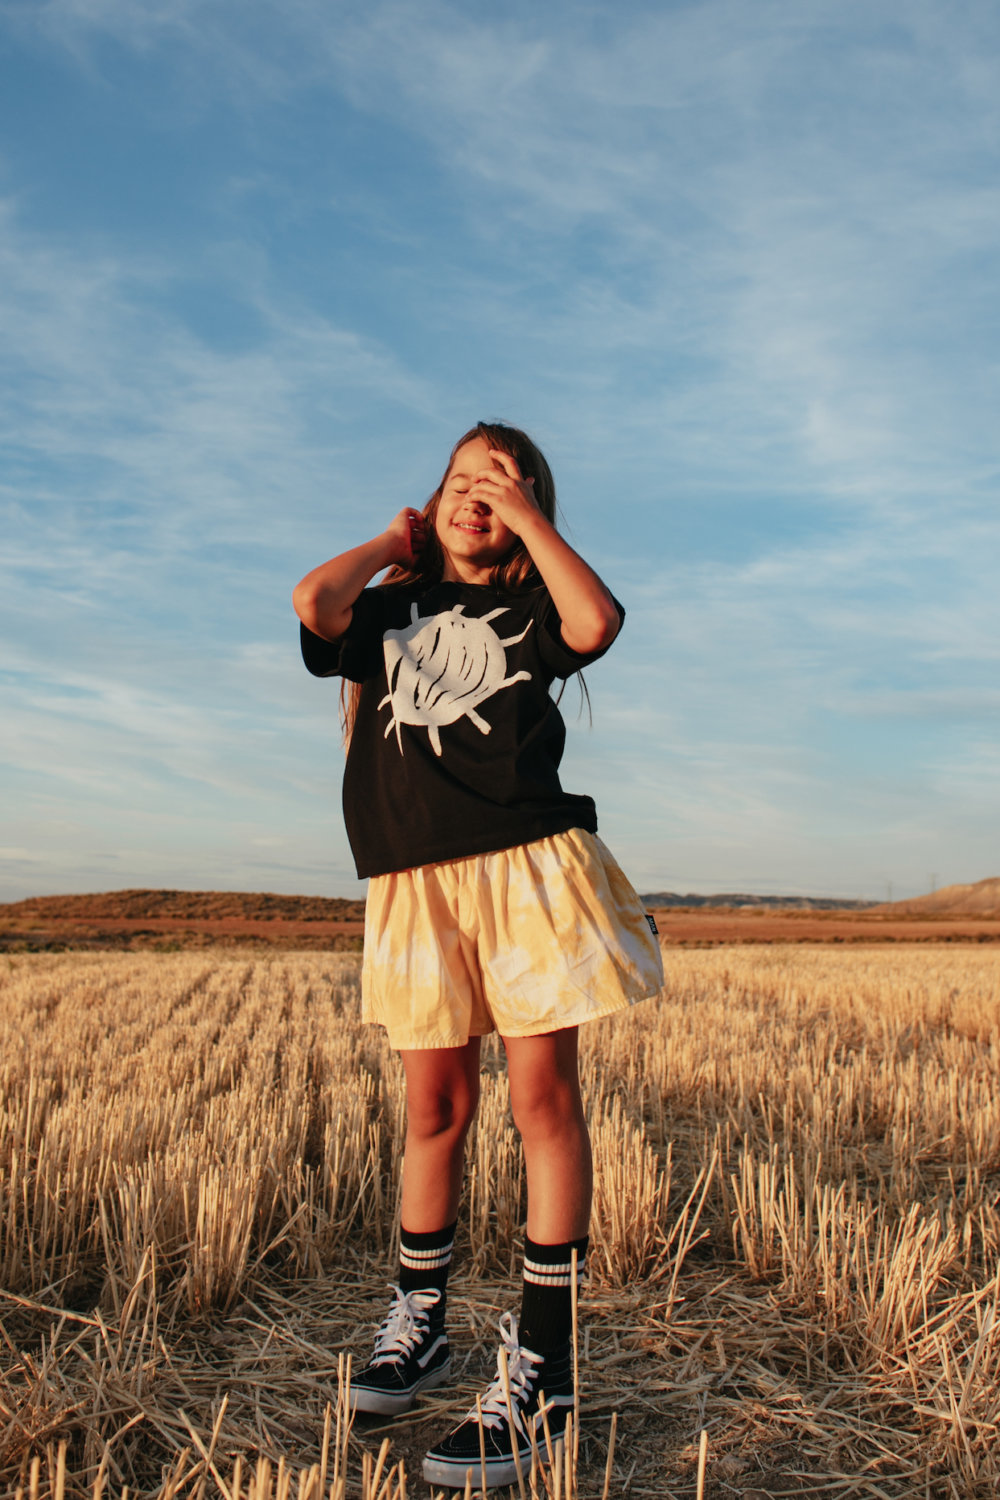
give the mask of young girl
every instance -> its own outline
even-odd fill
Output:
[[[659,948],[638,898],[599,839],[593,800],[563,791],[557,774],[566,732],[549,687],[603,655],[618,634],[624,613],[600,579],[555,530],[555,490],[548,464],[533,442],[517,428],[481,423],[458,440],[442,480],[422,512],[404,508],[380,535],[311,571],[293,592],[306,666],[313,674],[346,678],[345,715],[349,746],[344,782],[344,817],[360,877],[369,876],[362,983],[363,1019],[383,1024],[402,1057],[408,1095],[398,1284],[369,1363],[352,1378],[350,1404],[360,1411],[391,1414],[408,1410],[419,1392],[447,1380],[446,1285],[459,1204],[465,1139],[478,1103],[480,1037],[498,1029],[506,1050],[513,1115],[523,1143],[529,1194],[521,1312],[502,1317],[513,1418],[500,1374],[482,1400],[482,1432],[475,1409],[425,1457],[425,1480],[463,1488],[467,1470],[480,1471],[482,1445],[491,1486],[516,1481],[515,1449],[525,1466],[545,1408],[551,1436],[559,1438],[574,1400],[571,1354],[572,1252],[582,1269],[588,1238],[593,1168],[576,1067],[578,1025],[656,994],[663,984]]]

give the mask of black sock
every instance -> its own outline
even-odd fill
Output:
[[[578,1240],[556,1245],[538,1244],[526,1237],[522,1301],[518,1335],[521,1345],[539,1354],[548,1355],[565,1348],[572,1338],[572,1251],[576,1249],[578,1285],[582,1275],[589,1236]]]
[[[443,1229],[424,1233],[414,1233],[401,1226],[399,1284],[403,1292],[436,1288],[441,1292],[441,1300],[433,1312],[431,1322],[436,1325],[443,1324],[446,1307],[447,1283],[457,1221]]]

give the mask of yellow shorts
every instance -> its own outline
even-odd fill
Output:
[[[461,1046],[471,1037],[497,1030],[504,1036],[530,1036],[567,1028],[620,1010],[659,993],[663,984],[662,957],[639,898],[600,839],[580,829],[494,853],[372,877],[367,898],[362,985],[362,1020],[385,1025],[391,1046],[406,1050]]]

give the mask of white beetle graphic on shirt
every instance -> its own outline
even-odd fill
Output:
[[[476,713],[476,707],[499,691],[532,676],[523,670],[508,678],[505,647],[523,641],[532,622],[518,635],[502,640],[487,622],[508,611],[503,606],[480,618],[464,618],[464,604],[433,616],[419,617],[417,602],[411,604],[411,624],[403,629],[384,632],[383,647],[389,691],[379,704],[379,709],[390,703],[393,715],[385,729],[385,738],[395,729],[398,747],[403,752],[400,729],[403,723],[426,727],[435,754],[441,755],[440,727],[466,716],[485,735],[492,727]]]

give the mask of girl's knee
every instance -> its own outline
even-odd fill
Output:
[[[548,1079],[519,1085],[511,1090],[511,1103],[515,1124],[523,1138],[535,1135],[562,1135],[568,1130],[575,1132],[585,1127],[579,1087],[574,1080]]]
[[[515,1122],[523,1137],[532,1134],[557,1135],[567,1130],[578,1131],[583,1121],[577,1056],[578,1030],[574,1027],[551,1033],[525,1038],[503,1038],[507,1053],[511,1103]]]
[[[402,1056],[406,1080],[407,1132],[418,1138],[429,1139],[448,1134],[463,1140],[475,1114],[479,1096],[479,1041],[476,1037],[462,1049],[432,1049],[425,1051],[404,1051]]]
[[[473,1082],[463,1080],[458,1086],[433,1089],[409,1089],[407,1095],[407,1130],[421,1138],[428,1139],[448,1134],[464,1139],[475,1115],[478,1104],[479,1091],[478,1078]]]

